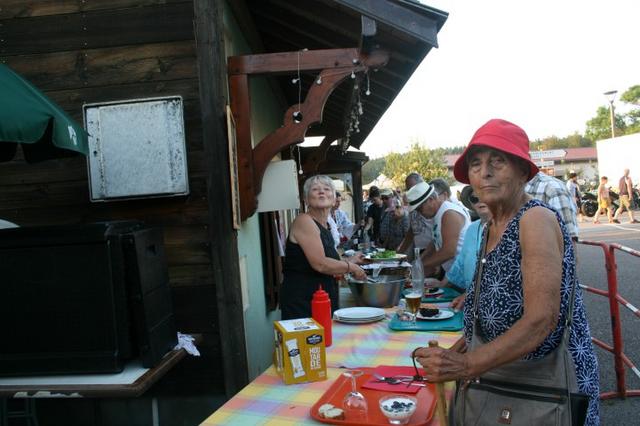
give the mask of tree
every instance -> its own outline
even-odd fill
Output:
[[[585,134],[586,137],[594,141],[603,139],[612,138],[611,128],[610,113],[609,107],[604,106],[600,106],[597,111],[596,116],[591,119],[587,122],[587,128]],[[626,124],[623,116],[619,114],[615,113],[615,135],[620,136],[625,134]]]
[[[627,129],[626,134],[636,133],[640,132],[640,85],[636,85],[631,87],[626,91],[622,94],[620,99],[626,103],[633,105],[639,108],[634,108],[627,113],[625,119],[626,119]]]
[[[625,91],[620,97],[620,101],[631,105],[632,107],[629,112],[621,114],[616,112],[615,117],[615,135],[619,136],[636,133],[640,132],[640,85],[634,85]],[[611,132],[610,113],[609,106],[602,106],[597,109],[596,116],[588,120],[585,136],[593,141],[611,137]]]
[[[379,176],[385,166],[385,157],[375,159],[371,160],[364,164],[362,168],[362,181],[364,184],[368,183],[372,181]]]
[[[421,174],[426,181],[439,177],[449,180],[446,165],[444,161],[444,150],[430,150],[423,147],[418,143],[413,143],[409,151],[403,154],[395,153],[388,154],[385,158],[384,174],[393,181],[396,186],[403,186],[405,177],[412,172],[417,172]]]

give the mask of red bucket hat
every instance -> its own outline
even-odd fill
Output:
[[[468,171],[468,167],[466,159],[469,149],[473,146],[483,146],[495,149],[514,156],[521,158],[529,163],[530,169],[528,180],[532,179],[539,170],[537,166],[531,160],[529,153],[529,140],[525,131],[518,126],[505,120],[499,119],[491,119],[476,131],[468,145],[464,151],[456,161],[454,167],[454,176],[458,182],[469,184]]]

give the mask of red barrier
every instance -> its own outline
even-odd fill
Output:
[[[577,243],[588,245],[602,247],[604,254],[605,266],[607,273],[607,278],[608,290],[606,291],[583,285],[580,286],[587,291],[608,298],[609,302],[613,347],[596,338],[592,337],[593,342],[600,347],[612,353],[614,357],[614,365],[616,376],[616,391],[604,392],[600,394],[600,399],[623,398],[630,396],[640,396],[640,390],[626,390],[625,364],[640,378],[640,372],[631,361],[623,352],[623,341],[619,305],[621,304],[631,310],[636,316],[640,317],[640,311],[634,306],[623,298],[618,292],[617,269],[615,254],[615,250],[620,250],[632,255],[640,258],[640,252],[620,245],[615,243],[607,244],[601,242],[581,241]]]

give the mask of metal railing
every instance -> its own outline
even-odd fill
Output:
[[[632,311],[640,319],[640,311],[619,294],[618,289],[617,268],[615,251],[618,250],[640,258],[640,251],[629,248],[616,243],[609,244],[598,242],[580,240],[578,243],[602,248],[604,255],[605,265],[607,276],[607,291],[581,284],[579,286],[588,292],[608,298],[610,315],[613,345],[610,345],[592,336],[592,340],[595,344],[613,354],[616,379],[616,391],[601,392],[600,399],[623,398],[630,396],[640,396],[640,390],[626,390],[625,364],[640,378],[640,371],[626,355],[623,351],[624,344],[621,327],[620,306],[621,305]]]

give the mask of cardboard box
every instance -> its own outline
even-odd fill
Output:
[[[289,384],[327,380],[324,332],[323,327],[311,318],[298,319],[278,321],[274,321],[275,350],[274,357],[274,364],[278,373],[282,378],[285,384]]]

